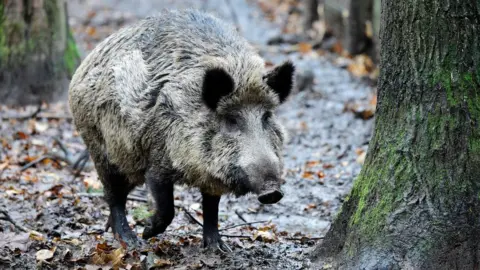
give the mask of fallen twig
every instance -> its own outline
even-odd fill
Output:
[[[69,160],[55,153],[48,153],[38,158],[23,166],[20,170],[20,171],[24,171],[29,168],[41,162],[46,159],[50,159],[56,161],[61,161],[69,163]]]
[[[104,193],[88,193],[82,192],[84,193],[78,193],[75,195],[82,197],[103,197],[104,195]],[[147,202],[147,199],[145,198],[133,195],[128,195],[127,198],[127,200],[143,202]],[[70,196],[69,196],[65,196],[62,198],[74,198]]]
[[[255,224],[268,222],[266,221],[258,221],[254,222],[250,222],[234,225],[221,229],[218,230],[221,231],[228,230],[230,229],[238,227],[250,225]]]
[[[192,221],[194,221],[194,222],[202,227],[203,227],[203,224],[199,221],[191,214],[190,213],[185,207],[181,206],[178,207],[183,210]]]
[[[324,239],[324,237],[288,237],[283,239],[286,239],[284,240],[296,241],[300,241],[311,240],[315,241]]]
[[[222,237],[233,238],[242,238],[251,239],[251,236],[243,235],[235,235],[221,234]]]
[[[44,237],[42,233],[26,228],[26,227],[19,224],[12,219],[7,210],[3,209],[0,209],[0,213],[3,214],[3,217],[0,217],[0,220],[3,220],[11,223],[13,226],[21,231],[26,232],[39,236]]]
[[[34,118],[36,118],[39,113],[41,112],[42,108],[42,102],[40,102],[37,106],[37,107],[34,112],[27,115],[19,115],[8,117],[2,117],[2,120],[18,120],[22,121],[27,120]]]
[[[237,214],[237,215],[243,222],[248,223],[248,221],[241,215],[242,214],[237,211],[239,210],[235,210],[235,214]]]
[[[60,148],[64,154],[67,160],[70,155],[70,154],[63,142],[56,136],[54,136],[53,139],[55,142]]]
[[[58,120],[63,119],[67,121],[71,121],[72,120],[72,116],[71,115],[63,114],[62,115],[50,113],[41,113],[41,109],[40,111],[30,114],[32,115],[24,116],[15,116],[3,117],[0,119],[6,121],[11,120],[15,120],[24,121],[30,119],[41,119],[54,120]]]

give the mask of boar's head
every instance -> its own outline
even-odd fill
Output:
[[[274,112],[278,105],[284,102],[289,95],[293,87],[294,67],[291,62],[286,62],[263,74],[251,74],[232,75],[235,71],[228,72],[225,68],[211,68],[206,71],[202,88],[202,95],[203,101],[210,111],[210,118],[204,140],[205,147],[209,157],[207,166],[210,174],[219,179],[235,194],[239,196],[249,193],[257,194],[260,202],[264,204],[273,204],[281,200],[283,194],[280,188],[282,181],[281,177],[283,169],[283,146],[285,138],[283,128],[276,118]]]

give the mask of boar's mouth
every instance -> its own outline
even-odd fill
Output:
[[[261,193],[258,197],[258,201],[263,204],[274,204],[280,201],[283,197],[283,193],[279,190],[275,189],[276,190],[270,190],[266,192]]]

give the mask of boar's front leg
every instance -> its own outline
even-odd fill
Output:
[[[151,191],[152,196],[154,197],[156,209],[155,214],[150,218],[149,222],[146,226],[142,235],[143,239],[147,239],[157,235],[164,232],[171,223],[174,217],[174,204],[173,179],[169,179],[168,177],[163,177],[159,174],[147,173],[146,178],[147,184]]]
[[[137,246],[137,238],[135,234],[129,226],[126,216],[126,202],[128,194],[134,187],[129,182],[125,175],[121,174],[113,165],[108,165],[106,170],[97,165],[97,171],[102,179],[104,186],[105,199],[109,206],[110,210],[110,214],[106,230],[111,226],[115,238],[126,243],[128,247],[133,247]]]
[[[221,197],[212,195],[202,192],[203,202],[202,200],[203,214],[204,223],[203,226],[203,237],[204,247],[207,248],[215,247],[224,253],[232,251],[230,247],[222,241],[218,229],[218,208]]]

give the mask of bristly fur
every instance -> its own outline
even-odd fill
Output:
[[[283,127],[276,121],[275,116],[269,117],[268,126],[257,120],[266,111],[272,111],[288,96],[292,83],[293,67],[291,63],[278,67],[272,74],[266,74],[264,62],[244,38],[240,37],[234,28],[211,15],[192,10],[179,11],[165,11],[157,16],[146,18],[113,34],[97,46],[84,60],[72,78],[69,93],[69,102],[76,126],[86,145],[98,170],[108,170],[113,166],[126,176],[132,185],[144,183],[144,173],[153,167],[160,166],[179,179],[168,179],[164,181],[181,181],[200,188],[212,194],[222,194],[236,189],[240,194],[244,188],[235,188],[246,178],[242,165],[252,161],[245,153],[256,153],[255,151],[270,151],[281,162],[284,137]],[[235,135],[221,134],[223,117],[233,114],[251,124],[245,130],[256,144]]]

